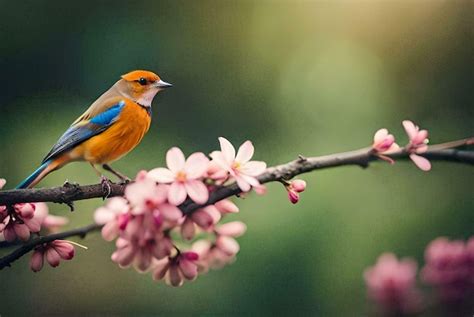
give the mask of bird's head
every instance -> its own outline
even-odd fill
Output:
[[[151,103],[155,95],[160,91],[167,88],[172,87],[172,84],[166,82],[160,79],[158,75],[152,72],[143,70],[135,70],[121,76],[122,79],[119,82],[122,91],[128,95],[138,103],[144,106],[151,106]]]

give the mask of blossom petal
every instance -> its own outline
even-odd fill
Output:
[[[235,160],[240,163],[247,163],[252,157],[254,153],[254,147],[251,141],[245,141],[239,148]]]
[[[195,234],[195,227],[194,223],[192,219],[188,217],[186,217],[186,219],[181,226],[181,235],[183,238],[184,239],[189,241],[189,240],[193,239],[193,238]]]
[[[241,177],[248,183],[252,186],[255,187],[260,185],[259,181],[254,177],[243,174],[241,174],[240,177]]]
[[[167,276],[166,280],[167,284],[172,286],[177,287],[181,286],[183,283],[183,279],[181,275],[177,265],[170,265],[169,270],[168,268]]]
[[[6,183],[6,180],[2,178],[0,178],[0,189],[2,189]]]
[[[187,195],[185,186],[181,183],[177,182],[173,182],[170,187],[168,194],[168,201],[172,204],[177,206],[184,202],[186,198]]]
[[[375,134],[373,140],[375,145],[383,141],[388,135],[388,130],[384,128],[383,129],[379,129]]]
[[[154,267],[153,270],[153,275],[152,275],[154,280],[159,280],[163,279],[168,270],[169,266],[169,260],[167,259],[163,259],[161,260],[155,261]]]
[[[413,143],[418,144],[423,144],[428,137],[428,131],[426,130],[422,130],[420,131],[419,131],[413,141]]]
[[[181,218],[183,214],[182,214],[181,210],[174,205],[170,204],[160,204],[158,208],[160,212],[166,220],[171,221],[176,221]]]
[[[175,147],[174,147],[167,151],[166,159],[167,165],[170,170],[175,173],[178,172],[184,168],[185,162],[185,158],[183,153],[179,148]]]
[[[226,161],[230,164],[235,160],[235,149],[231,143],[226,139],[222,137],[219,137],[219,139],[221,150]]]
[[[37,272],[41,270],[43,266],[44,260],[43,256],[43,252],[39,251],[40,250],[35,250],[33,253],[33,254],[30,261],[30,267],[33,272]]]
[[[219,201],[214,204],[219,211],[219,212],[224,213],[235,213],[239,212],[239,208],[231,201],[227,199],[225,199],[220,201]]]
[[[60,256],[56,250],[52,247],[48,247],[45,253],[47,261],[52,267],[56,267],[59,265],[61,257]]]
[[[236,240],[230,237],[226,236],[219,236],[216,240],[216,244],[219,249],[229,256],[231,256],[237,254],[240,249],[240,247]]]
[[[417,167],[424,171],[429,171],[431,168],[431,164],[429,160],[424,157],[415,154],[411,154],[410,157],[410,159],[414,162]]]
[[[203,203],[207,202],[209,195],[207,188],[201,181],[197,180],[189,180],[184,184],[188,194],[192,200],[199,204],[203,204]]]
[[[412,121],[408,120],[404,120],[402,123],[403,126],[411,142],[417,135],[418,130],[414,123]]]
[[[170,183],[174,181],[175,177],[174,173],[170,170],[165,168],[157,168],[150,170],[147,175],[149,178],[156,182],[163,183]]]
[[[420,154],[426,152],[428,149],[428,145],[422,145],[418,147],[417,147],[415,151],[416,153]]]
[[[74,246],[70,243],[64,240],[55,240],[50,244],[57,252],[61,258],[65,260],[69,260],[73,258],[75,253],[75,251]]]
[[[118,223],[114,221],[115,222],[109,222],[105,224],[102,228],[101,233],[103,238],[107,241],[111,241],[115,239],[118,236],[119,232],[119,228]]]
[[[179,267],[184,277],[188,280],[192,280],[196,278],[198,274],[198,270],[197,265],[193,262],[189,260],[182,258],[181,258],[179,262]]]
[[[250,184],[243,178],[240,176],[235,176],[235,181],[236,179],[237,184],[242,191],[245,192],[249,191],[251,188]]]
[[[101,224],[105,224],[115,219],[117,215],[106,207],[100,207],[95,211],[94,215],[94,219],[95,223],[101,225]]]
[[[17,224],[17,223],[13,225],[13,227],[14,231],[18,238],[24,241],[26,241],[29,239],[30,235],[30,230],[27,225],[23,224]]]
[[[223,153],[219,151],[215,151],[210,154],[210,155],[214,162],[223,169],[230,172],[231,170],[232,172],[231,163],[227,162],[225,158]]]
[[[242,173],[251,176],[257,176],[261,174],[265,171],[266,167],[266,163],[262,161],[252,161],[248,162],[242,166],[241,171]]]
[[[190,156],[188,158],[185,163],[184,169],[186,173],[187,178],[190,179],[194,179],[198,178],[202,176],[206,173],[208,167],[209,161],[209,159],[201,152],[197,152],[199,153],[194,153]]]
[[[24,219],[24,223],[29,229],[29,231],[34,232],[39,232],[41,229],[41,219],[33,218],[31,219]]]
[[[247,227],[246,227],[245,223],[238,221],[234,221],[232,222],[226,223],[220,226],[216,229],[216,232],[220,235],[235,237],[239,237],[245,233]]]

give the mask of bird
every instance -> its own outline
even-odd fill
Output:
[[[152,112],[151,103],[157,93],[174,85],[164,81],[155,73],[145,70],[135,70],[125,74],[108,90],[99,97],[82,115],[78,117],[62,135],[45,157],[38,168],[18,185],[16,189],[32,188],[50,173],[73,161],[85,161],[89,163],[101,179],[102,184],[108,184],[109,180],[97,169],[96,165],[101,165],[106,170],[110,172],[125,182],[129,180],[126,176],[110,167],[110,163],[120,159],[136,147],[150,128]]]

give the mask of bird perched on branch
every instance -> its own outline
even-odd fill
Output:
[[[124,181],[127,180],[126,176],[112,169],[108,163],[118,160],[138,145],[149,128],[151,121],[151,104],[154,97],[158,92],[173,85],[162,80],[153,72],[141,70],[135,70],[124,75],[107,91],[102,95],[67,129],[43,160],[40,167],[16,187],[17,189],[24,188],[30,188],[34,186],[50,173],[73,161],[88,161],[101,178],[103,184],[109,181],[99,172],[96,166],[98,164]]]

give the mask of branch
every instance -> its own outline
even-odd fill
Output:
[[[297,175],[320,169],[349,165],[355,165],[365,168],[372,162],[380,159],[371,147],[358,150],[323,156],[306,158],[302,156],[295,160],[281,165],[270,167],[261,175],[257,178],[262,184],[274,181],[289,180]],[[23,202],[36,202],[40,201],[47,202],[65,203],[71,205],[72,201],[104,197],[104,188],[101,184],[83,186],[73,185],[43,189],[31,189],[11,190],[0,192],[0,206]],[[474,151],[466,151],[449,148],[470,144],[473,139],[465,139],[431,146],[427,152],[421,155],[433,161],[446,161],[474,165]],[[4,257],[0,259],[0,270],[9,265],[14,261],[35,248],[38,245],[58,239],[74,236],[84,237],[87,233],[101,229],[100,225],[93,224],[88,226],[60,233],[32,239]],[[221,200],[241,193],[240,189],[235,183],[220,188],[213,192],[206,203],[201,205],[188,201],[179,206],[184,214],[188,214],[204,206],[215,203]],[[109,197],[124,195],[125,184],[111,184],[111,191]],[[409,153],[402,149],[387,156],[393,159],[408,159]]]
[[[0,270],[6,267],[11,265],[13,262],[32,250],[37,246],[42,244],[51,242],[55,240],[62,239],[74,236],[78,236],[84,238],[89,232],[96,231],[102,228],[102,225],[92,224],[87,226],[66,231],[59,233],[49,235],[35,238],[30,240],[9,254],[1,258],[0,259]]]
[[[0,205],[9,205],[17,203],[34,202],[46,202],[63,203],[72,206],[72,202],[87,199],[120,196],[124,194],[126,184],[110,184],[110,194],[105,193],[102,184],[80,186],[68,184],[60,187],[33,189],[19,189],[0,191]],[[372,161],[381,160],[370,148],[364,148],[359,150],[323,156],[306,158],[302,157],[290,162],[269,168],[258,178],[261,183],[276,181],[283,179],[290,179],[295,176],[315,170],[348,165],[356,165],[366,168]],[[429,150],[421,155],[433,161],[444,161],[474,165],[474,151],[469,151],[446,148],[470,144],[473,139],[466,139],[430,146]],[[211,204],[223,199],[241,193],[236,184],[232,184],[221,188],[212,193],[206,205]],[[396,159],[408,159],[409,153],[402,149],[387,156]],[[196,204],[188,202],[180,206],[184,213],[188,213],[200,207]]]

